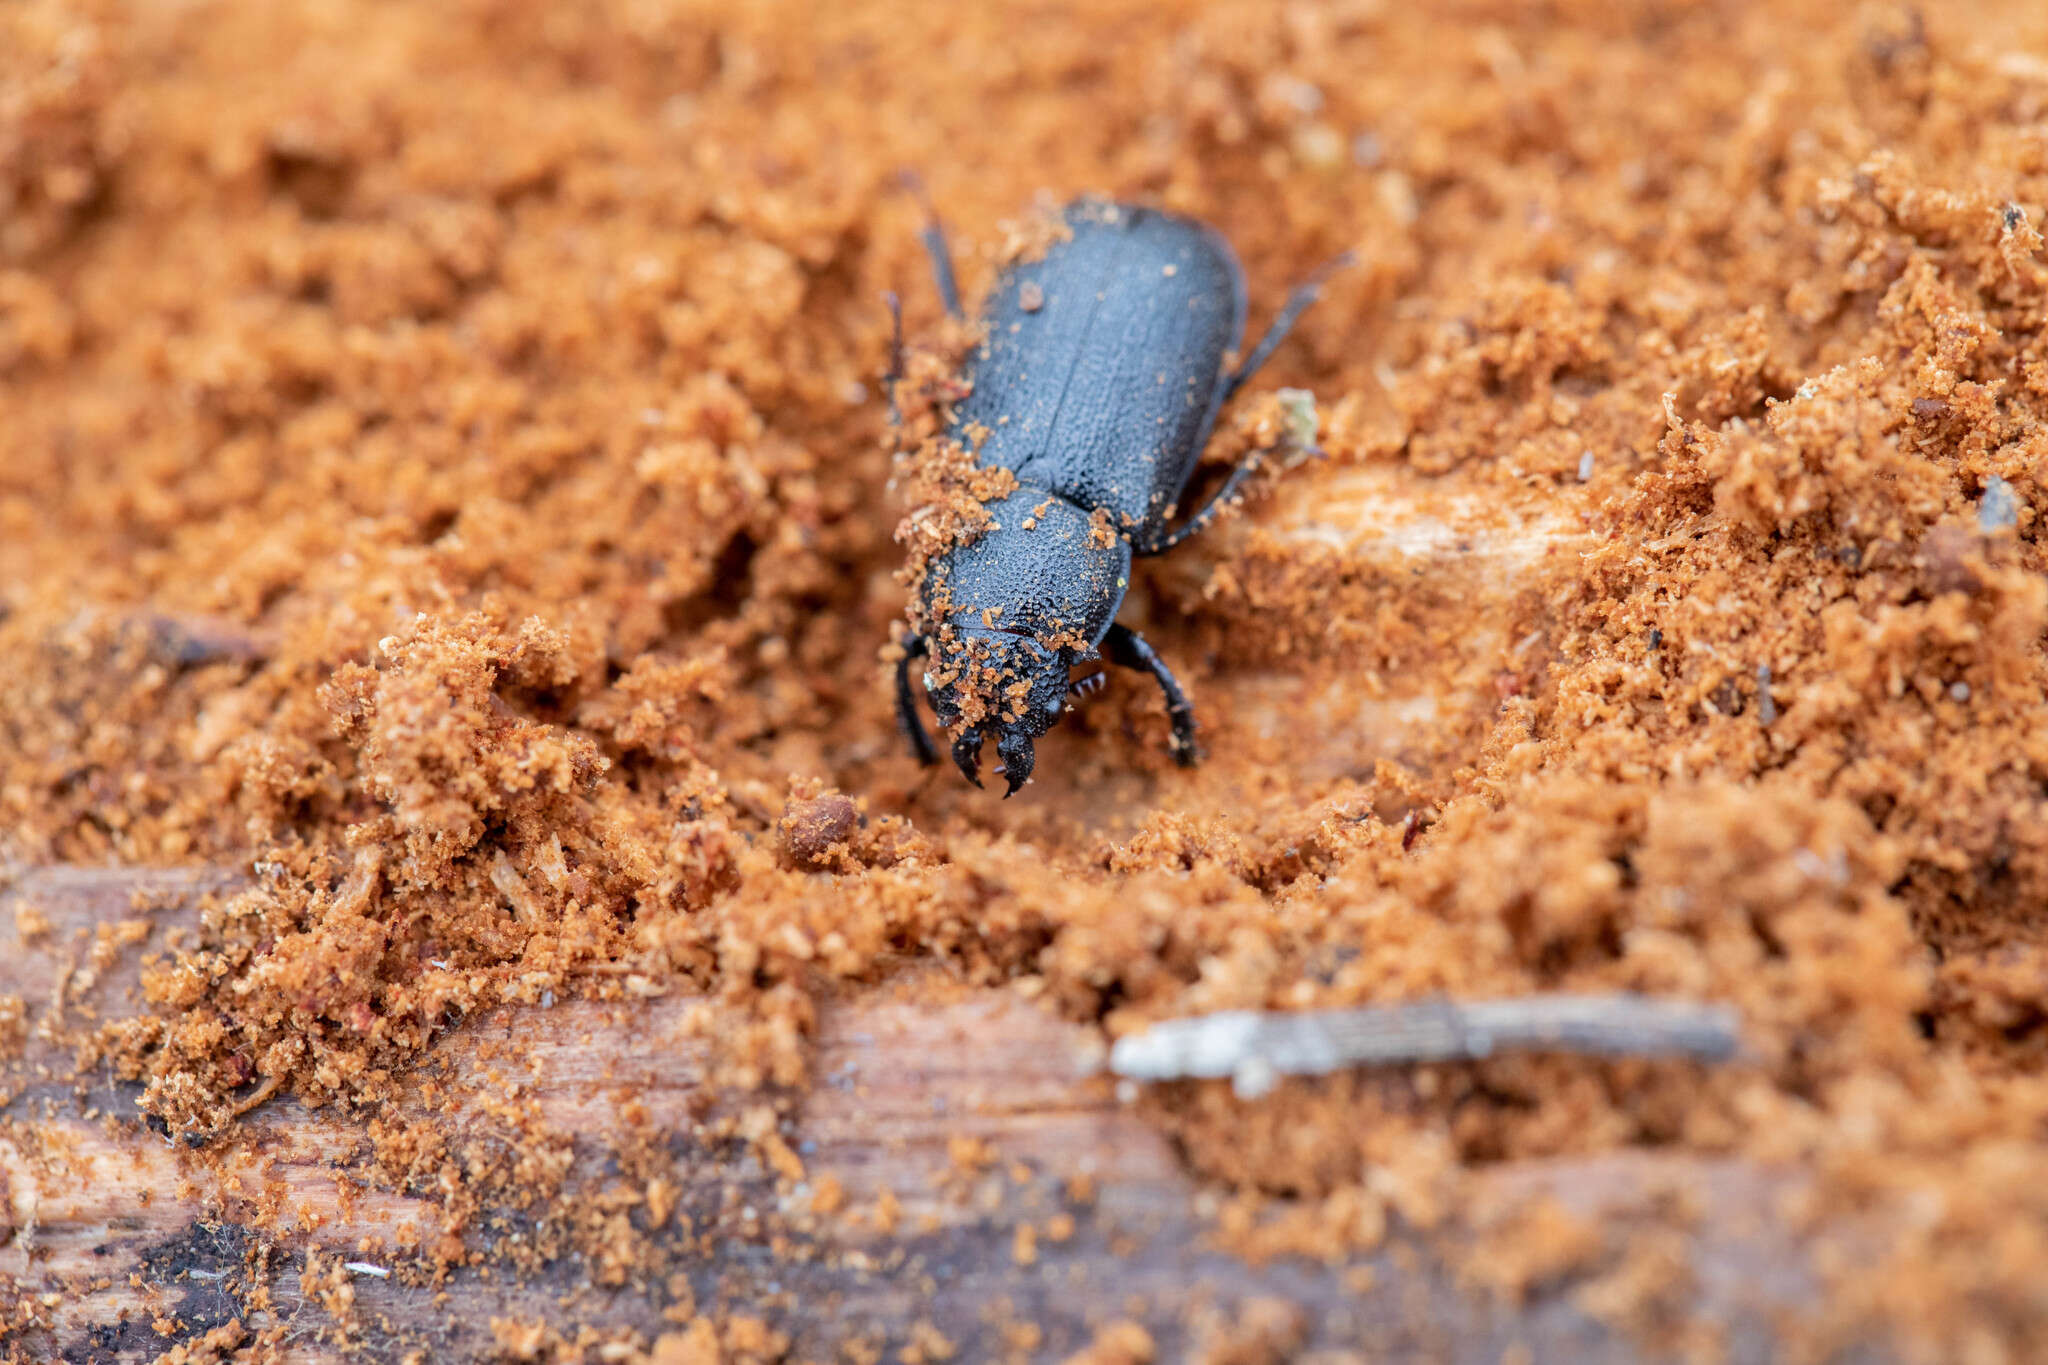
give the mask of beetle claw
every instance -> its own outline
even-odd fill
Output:
[[[960,734],[952,745],[951,753],[956,765],[969,781],[979,788],[983,785],[979,776],[980,751],[983,744],[983,735],[979,730],[969,729]]]

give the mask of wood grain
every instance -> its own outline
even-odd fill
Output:
[[[1248,503],[1245,515],[1226,520],[1196,552],[1145,564],[1164,600],[1133,594],[1123,616],[1142,629],[1149,609],[1223,621],[1217,658],[1224,671],[1198,700],[1206,723],[1229,728],[1231,744],[1267,746],[1303,780],[1369,775],[1377,759],[1394,759],[1418,774],[1447,773],[1471,759],[1471,747],[1509,688],[1527,686],[1550,662],[1545,583],[1591,545],[1589,485],[1538,480],[1505,487],[1478,473],[1459,471],[1430,479],[1384,464],[1332,464],[1293,471]],[[1298,741],[1305,716],[1322,742],[1304,751]],[[1342,659],[1341,669],[1306,667],[1303,655]]]
[[[1519,1344],[1540,1360],[1621,1361],[1648,1358],[1646,1345],[1593,1319],[1558,1285],[1514,1305],[1463,1284],[1432,1242],[1399,1230],[1378,1254],[1341,1265],[1283,1260],[1248,1266],[1210,1245],[1202,1194],[1162,1139],[1098,1077],[1099,1039],[1004,991],[934,1009],[868,996],[827,1005],[817,1022],[812,1088],[789,1104],[777,1133],[803,1167],[796,1180],[765,1165],[761,1146],[718,1134],[735,1102],[706,1088],[718,1005],[689,996],[502,1010],[452,1031],[382,1112],[347,1114],[272,1100],[216,1151],[176,1148],[132,1120],[133,1089],[99,1078],[74,1087],[64,1075],[53,981],[69,972],[64,1018],[128,1006],[140,947],[80,978],[99,926],[146,916],[154,943],[191,926],[197,902],[230,879],[192,872],[44,869],[14,873],[0,895],[0,925],[28,906],[47,927],[0,962],[0,989],[49,1002],[9,1073],[15,1092],[0,1134],[10,1232],[0,1270],[40,1324],[10,1338],[30,1358],[141,1359],[233,1320],[288,1327],[290,1360],[473,1360],[498,1349],[492,1322],[571,1324],[651,1338],[677,1326],[668,1308],[756,1315],[792,1337],[793,1359],[833,1359],[848,1338],[895,1347],[939,1333],[962,1359],[1062,1359],[1116,1318],[1143,1322],[1164,1360],[1188,1359],[1199,1337],[1250,1321],[1319,1359],[1494,1361]],[[1812,1274],[1771,1216],[1789,1178],[1730,1164],[1641,1156],[1496,1169],[1479,1202],[1507,1209],[1539,1194],[1621,1224],[1677,1195],[1705,1211],[1687,1237],[1695,1308],[1719,1327],[1735,1361],[1773,1358],[1777,1314],[1814,1294]],[[437,1111],[456,1151],[501,1153],[538,1137],[565,1161],[558,1196],[532,1209],[511,1200],[467,1212],[460,1236],[497,1254],[432,1286],[399,1248],[412,1236],[429,1245],[449,1226],[449,1207],[433,1188],[395,1189],[370,1169],[370,1137]],[[622,1134],[656,1151],[679,1212],[656,1224],[645,1197],[621,1182]],[[568,1227],[610,1192],[641,1259],[622,1271]],[[394,1273],[335,1272],[354,1300],[343,1312],[300,1279],[308,1260],[376,1264]],[[520,1240],[553,1249],[519,1269],[508,1263]],[[890,1231],[876,1226],[885,1191],[897,1206]],[[258,1284],[269,1289],[267,1314],[244,1309]],[[817,1195],[837,1184],[839,1207],[821,1214]]]

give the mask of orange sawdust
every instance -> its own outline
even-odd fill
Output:
[[[541,1134],[492,1154],[451,1151],[432,1114],[376,1113],[438,1039],[495,1003],[705,991],[752,1020],[722,1041],[721,1083],[802,1089],[817,1001],[934,961],[975,986],[1027,980],[1050,1007],[1116,1034],[1173,1013],[1557,990],[1631,989],[1735,1003],[1750,1055],[1727,1068],[1526,1056],[1292,1084],[1253,1104],[1216,1085],[1159,1086],[1140,1105],[1224,1194],[1218,1239],[1252,1255],[1357,1247],[1458,1222],[1469,1173],[1491,1163],[1643,1147],[1789,1166],[1812,1176],[1803,1232],[1826,1250],[1850,1217],[1898,1234],[1838,1249],[1810,1325],[1816,1350],[1881,1331],[1916,1358],[2033,1359],[2046,1352],[2048,1053],[2048,586],[2039,532],[2048,498],[2048,30],[2037,5],[1456,6],[1109,3],[1059,22],[943,5],[205,7],[33,0],[0,11],[0,850],[8,863],[216,864],[251,876],[150,969],[142,1014],[90,1022],[79,1061],[136,1082],[165,1132],[203,1142],[273,1091],[365,1113],[384,1174],[456,1191],[420,1245],[445,1267],[484,1260],[488,1209],[549,1197],[560,1158]],[[1007,804],[912,763],[892,729],[885,658],[930,557],[973,533],[1001,482],[937,436],[968,331],[939,322],[900,171],[914,165],[956,236],[969,294],[1047,238],[1042,204],[1100,190],[1214,221],[1245,258],[1256,327],[1316,262],[1357,251],[1259,384],[1316,393],[1324,460],[1267,474],[1239,516],[1136,578],[1127,611],[1191,686],[1208,763],[1174,769],[1155,688],[1121,677],[1042,745],[1033,786]],[[1529,1217],[1472,1274],[1509,1294],[1571,1276],[1588,1312],[1696,1346],[1683,1250],[1651,1230],[1609,1262],[1552,1219]],[[617,1188],[582,1197],[520,1257],[578,1248],[609,1284],[664,1271],[646,1224],[682,1218],[621,1109]],[[777,1329],[698,1320],[633,1348],[659,1360],[774,1358]],[[1268,1359],[1299,1335],[1283,1305],[1202,1324],[1211,1359]],[[899,460],[883,423],[889,289],[903,293],[912,337]],[[789,1184],[804,1168],[768,1107],[726,1132]],[[1249,401],[1222,426],[1212,464],[1270,437],[1287,414]],[[1394,506],[1434,525],[1391,547],[1345,510]],[[506,1351],[580,1350],[574,1330],[506,1322]],[[1143,1328],[1106,1323],[1087,1359],[1152,1359]],[[303,1287],[348,1323],[350,1283],[326,1264]],[[888,1193],[857,1214],[889,1233],[900,1219]],[[1397,743],[1359,738],[1377,714],[1397,716]]]

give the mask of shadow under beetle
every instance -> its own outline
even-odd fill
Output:
[[[958,731],[951,753],[962,773],[979,787],[980,750],[992,732],[1011,795],[1034,771],[1034,739],[1057,722],[1070,691],[1069,668],[1096,659],[1150,673],[1165,694],[1176,760],[1190,766],[1198,759],[1193,710],[1182,688],[1150,644],[1114,619],[1128,587],[1133,556],[1165,553],[1202,529],[1236,495],[1264,452],[1252,451],[1205,504],[1177,526],[1167,526],[1223,405],[1272,355],[1341,257],[1294,291],[1266,333],[1233,371],[1222,366],[1243,332],[1247,296],[1241,267],[1224,237],[1205,224],[1147,208],[1084,198],[1063,210],[1064,233],[1038,260],[1015,263],[999,274],[983,310],[984,336],[963,366],[970,391],[953,408],[945,435],[975,451],[980,465],[1011,470],[1017,489],[986,506],[993,520],[983,533],[934,557],[924,578],[896,673],[897,720],[922,763],[936,763],[936,752],[917,711],[909,673],[913,660],[930,659],[923,681],[942,727]],[[943,302],[954,318],[963,316],[952,263],[936,217],[922,233]],[[889,392],[902,374],[900,314]]]

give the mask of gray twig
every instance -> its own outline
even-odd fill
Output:
[[[1239,1096],[1251,1099],[1270,1090],[1282,1074],[1324,1074],[1349,1067],[1477,1059],[1505,1050],[1543,1050],[1609,1056],[1677,1056],[1709,1061],[1725,1060],[1738,1050],[1739,1018],[1729,1007],[1617,994],[1584,996],[1549,995],[1469,1002],[1438,999],[1386,1007],[1294,1013],[1231,1011],[1166,1021],[1114,1042],[1109,1067],[1120,1076],[1143,1080],[1230,1077]]]

